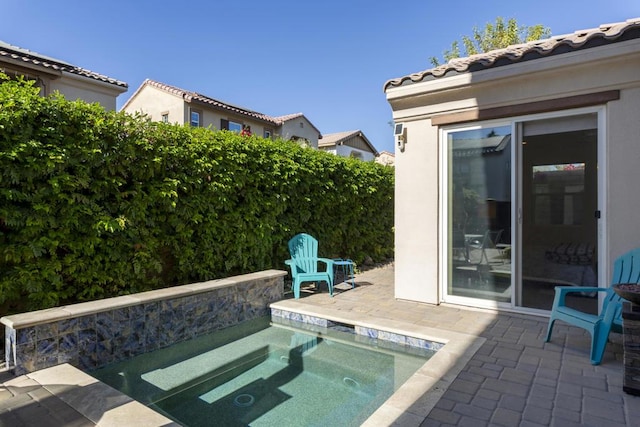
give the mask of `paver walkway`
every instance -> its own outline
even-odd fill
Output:
[[[401,321],[438,329],[480,336],[486,339],[421,422],[400,419],[395,425],[448,426],[564,426],[584,425],[597,427],[608,426],[640,426],[640,398],[622,392],[622,349],[620,335],[614,335],[600,366],[591,366],[588,358],[590,338],[586,332],[557,322],[551,343],[543,343],[548,319],[540,317],[443,305],[438,306],[395,300],[393,292],[393,264],[360,273],[356,278],[357,288],[340,291],[331,299],[324,288],[321,293],[305,294],[296,302],[300,307],[327,308],[365,314],[390,321]],[[44,387],[24,376],[15,378],[4,372],[0,379],[0,426],[85,426],[100,425],[88,419],[58,397],[55,389]],[[131,423],[122,425],[138,426],[143,421],[132,416]],[[415,407],[411,412],[420,413],[420,407]],[[424,399],[418,399],[414,405],[419,406]]]

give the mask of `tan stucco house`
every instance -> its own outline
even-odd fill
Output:
[[[319,149],[343,157],[350,157],[357,158],[364,161],[373,161],[379,153],[362,131],[358,130],[349,131],[327,134],[324,135],[318,146]]]
[[[58,59],[51,58],[41,54],[0,41],[0,71],[11,77],[22,76],[35,81],[43,96],[47,96],[57,91],[61,93],[68,100],[80,99],[89,103],[99,102],[105,109],[116,110],[116,98],[122,93],[126,92],[128,88],[127,83],[115,79],[68,63]]]
[[[318,141],[322,136],[320,131],[301,113],[275,117],[223,102],[204,95],[152,80],[147,78],[123,106],[122,110],[131,113],[141,112],[147,115],[154,121],[159,121],[203,127],[220,130],[224,129],[239,132],[245,129],[253,134],[269,138],[278,137],[285,139],[303,142],[314,148],[318,148]]]
[[[380,152],[379,152],[375,160],[377,163],[388,166],[394,166],[395,164],[395,154],[391,152],[384,150]]]
[[[383,89],[393,111],[397,144],[395,163],[396,182],[395,207],[395,297],[434,304],[449,303],[544,314],[551,308],[555,285],[586,285],[607,287],[611,280],[613,261],[621,254],[640,245],[640,230],[637,219],[640,205],[640,29],[640,18],[449,61],[441,66],[387,81]],[[584,294],[573,302],[592,313],[598,311],[598,299],[592,294]]]

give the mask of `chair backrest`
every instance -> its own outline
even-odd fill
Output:
[[[629,283],[640,283],[640,248],[637,248],[622,255],[615,260],[612,280],[612,284]]]
[[[625,283],[640,283],[640,248],[637,248],[622,255],[615,260],[614,265],[614,272],[613,270],[611,285]],[[605,317],[609,313],[613,313],[613,323],[619,327],[622,325],[622,299],[611,289],[608,293],[603,305],[602,313]],[[608,310],[610,304],[615,304],[615,310]]]
[[[318,241],[313,237],[305,233],[300,233],[293,237],[288,243],[289,252],[291,257],[294,261],[299,270],[308,273],[317,272],[318,266]]]

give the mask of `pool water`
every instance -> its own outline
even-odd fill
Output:
[[[353,334],[349,327],[321,328],[290,321],[271,323],[268,317],[252,321],[93,371],[93,376],[185,426],[325,426],[329,425],[356,426],[361,424],[433,355],[434,351],[405,347]]]

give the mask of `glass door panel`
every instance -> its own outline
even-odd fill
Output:
[[[470,130],[452,131],[447,133],[447,213],[447,295],[511,303],[511,125]]]
[[[551,310],[554,295],[554,287],[558,285],[581,286],[597,286],[597,192],[597,117],[596,113],[577,117],[525,123],[522,141],[522,181],[521,280],[519,304],[524,307]],[[597,298],[595,293],[571,295],[571,304],[584,311],[597,313]]]

